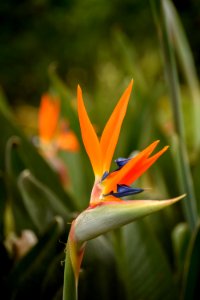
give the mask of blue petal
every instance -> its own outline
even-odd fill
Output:
[[[108,194],[104,195],[105,196],[112,195],[119,198],[126,196],[127,196],[139,193],[144,191],[143,189],[139,188],[133,188],[126,185],[117,185],[117,192],[113,192],[113,191]]]
[[[115,161],[119,168],[120,169],[132,158],[119,158],[115,160]]]
[[[101,179],[102,182],[109,174],[109,172],[107,171],[105,171]]]

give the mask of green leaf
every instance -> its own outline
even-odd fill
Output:
[[[172,238],[174,251],[175,255],[176,265],[180,275],[182,273],[186,255],[190,238],[190,231],[187,223],[180,223],[176,225],[172,232]]]
[[[196,193],[198,202],[197,201],[198,209],[198,213],[200,216],[200,178],[199,174],[200,166],[200,157],[199,155],[198,159],[193,166],[193,178],[194,182],[195,192]]]
[[[187,253],[186,255],[184,268],[183,273],[182,297],[181,299],[187,300],[194,299],[199,299],[199,287],[200,265],[200,254],[199,256],[200,250],[200,225],[198,225],[198,226],[193,234],[189,244]]]
[[[126,295],[125,299],[129,300],[136,299],[161,300],[159,299],[167,300],[178,299],[177,289],[173,280],[173,274],[168,261],[167,262],[166,256],[158,240],[152,230],[144,220],[140,220],[122,228],[121,228],[120,232],[113,232],[116,252],[118,270],[125,287]]]
[[[199,81],[192,52],[184,29],[179,16],[174,5],[172,1],[167,0],[165,3],[165,10],[167,21],[170,27],[170,32],[172,36],[172,43],[174,44],[175,50],[177,54],[177,58],[179,59],[182,70],[182,73],[184,76],[188,85],[191,97],[192,105],[192,114],[190,119],[193,124],[193,131],[191,132],[193,136],[193,145],[194,149],[192,149],[197,156],[200,145],[200,133],[199,129],[200,125],[200,117],[199,119],[200,111],[200,94]]]
[[[94,294],[99,293],[95,297],[95,299],[101,299],[110,300],[120,289],[116,288],[115,293],[110,287],[118,282],[116,280],[116,271],[114,265],[115,261],[111,244],[107,238],[101,236],[97,238],[90,241],[87,245],[82,267],[82,271],[80,273],[80,279],[78,288],[78,292],[76,288],[76,283],[70,252],[70,246],[68,242],[66,250],[65,268],[64,279],[63,300],[72,300],[77,299],[79,295],[81,299],[93,299]]]
[[[80,274],[78,292],[80,299],[93,299],[95,293],[95,300],[98,299],[110,300],[113,299],[124,299],[123,297],[119,297],[120,295],[123,296],[121,289],[121,285],[116,271],[114,251],[111,243],[107,237],[103,236],[99,236],[98,238],[92,240],[87,243],[83,261],[81,270]],[[115,289],[112,287],[115,286]]]
[[[7,196],[5,183],[5,179],[3,175],[3,172],[0,171],[0,241],[2,241],[4,237],[5,231],[5,216],[6,202]]]
[[[22,159],[26,166],[37,179],[46,185],[46,186],[51,187],[51,190],[61,199],[63,203],[67,203],[69,209],[75,209],[75,204],[72,200],[71,198],[63,188],[58,176],[51,168],[42,158],[39,154],[38,156],[36,151],[32,152],[28,147],[24,145],[20,142],[18,147],[17,148]],[[27,155],[27,151],[30,151],[29,155]],[[32,150],[34,149],[33,147]]]
[[[6,296],[6,280],[9,274],[12,267],[13,263],[12,259],[5,246],[3,242],[0,242],[0,260],[1,264],[0,273],[0,287],[2,295]],[[7,299],[6,297],[5,299]]]
[[[76,208],[77,206],[81,212],[85,207],[87,207],[89,200],[89,195],[92,184],[90,185],[87,177],[84,171],[83,164],[83,157],[82,153],[79,152],[75,153],[66,152],[62,151],[60,154],[62,161],[66,164],[69,177],[69,183],[67,189],[67,190],[72,196],[76,202]]]
[[[173,119],[174,127],[177,137],[178,142],[177,145],[178,146],[177,150],[179,162],[180,170],[178,174],[180,178],[181,185],[180,186],[181,193],[186,193],[187,196],[182,203],[185,216],[188,221],[190,225],[191,230],[195,229],[196,225],[198,221],[198,217],[196,203],[196,199],[194,190],[193,183],[189,162],[185,138],[185,127],[181,102],[181,98],[179,81],[176,61],[174,53],[170,31],[170,23],[167,17],[167,0],[158,1],[156,0],[152,0],[152,5],[153,11],[157,25],[158,33],[160,40],[164,62],[164,69],[166,77],[166,81],[169,89],[169,93],[173,115]]]
[[[124,201],[102,202],[93,207],[90,207],[84,211],[76,218],[74,226],[75,230],[74,235],[75,235],[75,239],[78,243],[82,243],[86,241],[96,237],[109,231],[120,227],[121,226],[125,225],[145,216],[160,210],[176,202],[184,197],[185,195],[175,198],[161,201],[153,200],[144,200]]]
[[[6,163],[7,185],[8,190],[10,194],[10,203],[12,212],[14,219],[15,229],[17,233],[20,233],[22,229],[28,228],[34,230],[37,234],[41,234],[55,215],[60,215],[70,221],[70,217],[68,203],[62,200],[57,196],[55,196],[54,192],[36,179],[27,171],[23,171],[26,167],[23,157],[19,151],[20,139],[16,137],[12,137],[7,141],[6,152]]]
[[[18,179],[18,186],[21,193],[23,199],[23,203],[30,217],[32,222],[35,226],[35,229],[41,234],[44,230],[52,221],[55,215],[60,215],[68,222],[72,221],[72,216],[69,211],[67,205],[64,205],[56,195],[46,186],[37,180],[28,170],[24,170],[20,175]]]
[[[64,229],[64,223],[61,217],[56,217],[53,222],[45,233],[40,239],[39,241],[23,258],[17,262],[12,271],[8,279],[8,293],[10,293],[10,299],[26,299],[27,297],[31,300],[36,299],[39,297],[41,290],[41,284],[43,281],[48,270],[49,265],[56,255],[58,250],[59,240]]]
[[[5,95],[2,88],[0,86],[0,109],[8,118],[12,118],[12,115],[11,110],[9,106]]]
[[[58,299],[62,299],[62,292],[60,292],[60,290],[62,291],[63,289],[63,270],[65,255],[64,251],[61,251],[59,254],[52,258],[52,261],[49,263],[47,272],[46,273],[41,286],[41,299],[54,299],[55,294],[55,298],[59,291],[60,296]]]
[[[25,166],[19,154],[16,150],[17,145],[20,140],[16,137],[11,136],[8,140],[6,145],[5,158],[5,168],[6,186],[8,193],[9,200],[8,202],[8,206],[10,209],[10,218],[13,218],[14,226],[14,230],[19,234],[23,229],[27,228],[31,229],[35,229],[29,217],[28,211],[24,205],[23,201],[17,186],[17,178],[20,173],[24,168]]]

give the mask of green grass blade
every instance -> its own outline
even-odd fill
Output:
[[[173,114],[173,119],[177,136],[178,143],[177,144],[177,150],[180,168],[180,172],[177,173],[180,177],[180,187],[181,193],[185,193],[188,195],[183,202],[183,209],[187,220],[192,231],[195,228],[198,221],[198,217],[196,204],[196,200],[191,172],[189,164],[189,160],[185,141],[185,137],[183,117],[178,77],[176,63],[172,45],[170,37],[170,30],[167,17],[166,19],[166,1],[158,1],[154,0],[156,1],[152,1],[152,7],[156,22],[161,44],[164,62],[164,69],[169,90]]]
[[[183,274],[183,284],[182,297],[181,299],[187,300],[194,299],[198,299],[199,297],[199,280],[200,260],[200,255],[199,257],[200,249],[200,227],[198,224],[198,226],[193,234],[191,239],[189,245],[187,253],[185,260],[185,262]]]
[[[170,32],[172,36],[172,42],[174,45],[175,50],[177,54],[177,58],[179,59],[185,79],[189,89],[192,102],[192,109],[193,115],[191,119],[193,123],[193,134],[194,132],[193,140],[193,144],[194,150],[193,148],[195,158],[197,154],[200,146],[200,117],[199,119],[200,113],[200,91],[198,77],[191,49],[180,19],[178,14],[172,2],[168,0],[165,3],[165,12],[168,24],[170,28]]]

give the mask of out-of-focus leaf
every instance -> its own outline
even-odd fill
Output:
[[[123,297],[124,295],[122,289],[116,269],[114,253],[113,248],[109,240],[103,236],[101,236],[88,242],[86,249],[80,274],[78,293],[79,297],[78,299],[82,300],[93,299],[95,294],[95,300],[113,300],[117,300],[124,299]],[[95,293],[96,290],[99,293]],[[115,286],[115,289],[112,287]]]
[[[200,124],[200,117],[199,119],[200,111],[200,92],[199,81],[192,52],[187,38],[180,19],[178,14],[172,1],[168,0],[165,0],[165,7],[164,5],[167,20],[170,27],[170,32],[172,36],[172,43],[174,44],[178,59],[179,59],[183,71],[182,73],[186,79],[186,81],[190,90],[191,97],[192,103],[192,112],[193,114],[190,119],[193,124],[193,145],[195,153],[193,153],[197,155],[199,150],[200,142],[200,130],[199,132]]]
[[[181,99],[179,82],[176,62],[174,54],[174,49],[172,43],[170,32],[170,26],[166,11],[166,1],[164,0],[160,1],[152,0],[152,6],[155,17],[158,33],[159,36],[163,54],[166,79],[168,85],[172,109],[173,115],[173,121],[176,135],[178,141],[177,146],[177,150],[179,161],[180,172],[177,173],[180,175],[181,188],[183,187],[184,191],[181,189],[181,193],[185,193],[188,195],[182,203],[186,219],[187,219],[190,225],[191,230],[195,229],[198,221],[198,217],[196,203],[196,199],[194,190],[193,183],[189,162],[185,138],[185,132],[182,107],[181,103]]]
[[[42,283],[48,270],[48,266],[54,258],[57,253],[58,249],[59,240],[64,229],[64,224],[62,218],[56,217],[54,221],[36,245],[19,261],[16,264],[13,268],[11,273],[8,279],[7,292],[9,296],[10,293],[10,299],[25,299],[28,297],[30,300],[38,298],[41,292],[42,287]]]
[[[137,86],[142,94],[147,92],[147,83],[143,73],[141,69],[141,64],[138,63],[138,58],[135,49],[131,46],[130,42],[123,32],[118,29],[113,32],[113,36],[115,44],[116,44],[116,48],[120,51],[121,57],[120,57],[123,62],[123,68],[129,72],[127,73],[133,74],[134,78],[134,79],[137,83]]]
[[[193,170],[192,168],[193,174],[193,178],[194,182],[195,194],[196,192],[198,202],[197,203],[199,216],[200,214],[200,178],[199,174],[200,166],[200,155],[198,159],[193,166]]]
[[[31,150],[26,148],[28,147],[24,145],[20,141],[19,147],[17,149],[23,161],[27,167],[31,172],[39,181],[43,182],[46,186],[50,187],[53,192],[63,201],[61,202],[67,203],[69,209],[73,209],[75,208],[75,204],[69,196],[62,186],[58,176],[48,165],[49,164],[44,164],[45,161],[38,155],[37,157],[37,152],[29,152],[29,155],[27,155],[27,151]]]
[[[5,295],[6,291],[5,290],[6,280],[8,275],[11,270],[12,266],[12,259],[9,255],[8,251],[6,250],[5,246],[1,241],[0,243],[0,288],[2,295]]]
[[[85,174],[83,170],[82,159],[82,155],[80,152],[76,153],[71,153],[66,151],[61,153],[60,154],[63,161],[66,164],[67,170],[69,177],[68,189],[72,196],[76,202],[76,207],[80,208],[79,209],[79,210],[83,210],[88,205],[89,201],[88,196],[90,192],[89,188],[90,189],[92,185],[87,180],[87,176],[85,176]]]
[[[42,288],[41,293],[41,299],[54,299],[54,295],[55,295],[55,299],[57,294],[60,289],[63,290],[63,269],[65,257],[64,251],[61,251],[61,252],[51,260],[53,261],[49,263],[48,268],[48,269],[43,280],[41,288]],[[62,294],[61,292],[60,296],[59,300],[62,299]]]
[[[6,191],[5,182],[3,175],[3,172],[0,171],[0,241],[2,241],[5,233],[4,231],[5,229],[4,225],[5,219],[5,215],[6,201],[7,195]]]
[[[185,259],[188,248],[188,246],[190,238],[190,233],[189,228],[187,223],[178,223],[172,232],[172,239],[175,256],[176,264],[177,269],[178,267],[179,274],[182,272],[184,263],[185,263]]]
[[[122,228],[118,231],[114,233],[114,243],[116,251],[117,262],[120,275],[125,287],[127,295],[125,299],[129,300],[136,299],[161,300],[159,299],[167,300],[178,299],[177,289],[173,280],[172,270],[170,268],[169,263],[166,258],[165,254],[158,240],[149,226],[145,222],[145,220],[140,220]]]
[[[63,291],[63,287],[61,287],[57,292],[55,296],[54,296],[52,300],[61,300],[62,299]]]
[[[17,145],[20,140],[16,137],[11,136],[7,142],[5,154],[5,167],[6,181],[6,185],[8,193],[9,200],[8,205],[10,209],[11,217],[13,217],[15,232],[20,233],[24,228],[35,229],[31,221],[27,210],[23,202],[17,186],[17,178],[20,173],[25,167],[24,163],[16,150]]]
[[[0,109],[8,118],[12,118],[12,114],[9,106],[7,102],[6,96],[5,96],[2,88],[0,86]]]
[[[35,226],[35,229],[41,234],[44,230],[52,221],[55,215],[60,215],[69,223],[72,219],[72,215],[71,217],[67,206],[62,203],[58,197],[46,186],[40,182],[35,178],[32,175],[28,170],[24,170],[20,175],[18,179],[18,186],[21,193],[23,199],[23,203],[30,217],[32,222]]]
[[[200,254],[199,256],[200,250],[200,225],[198,225],[195,231],[192,236],[192,237],[188,246],[188,250],[186,255],[184,268],[183,273],[183,279],[182,292],[181,299],[187,300],[194,299],[199,299],[200,297],[199,287],[200,269]]]
[[[20,142],[19,138],[15,137],[11,137],[8,141],[6,149],[6,164],[7,186],[10,196],[10,202],[12,213],[14,217],[14,224],[16,232],[19,233],[24,229],[31,229],[39,234],[43,231],[55,215],[60,215],[69,220],[70,216],[69,215],[68,202],[62,201],[59,197],[54,194],[52,190],[41,183],[28,173],[23,171],[26,167],[18,149]],[[18,176],[20,178],[18,186],[17,183]]]

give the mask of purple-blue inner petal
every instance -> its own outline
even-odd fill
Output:
[[[143,189],[139,188],[133,188],[126,185],[119,185],[121,184],[117,185],[117,192],[115,192],[111,191],[111,192],[103,196],[105,196],[112,195],[119,198],[126,196],[133,195],[133,194],[137,194],[144,191]]]
[[[109,174],[109,172],[107,171],[105,171],[101,179],[102,182]]]
[[[115,161],[119,168],[120,169],[132,158],[119,158],[115,160]]]

